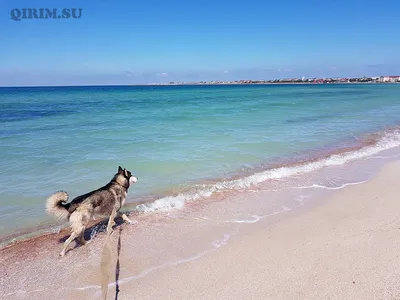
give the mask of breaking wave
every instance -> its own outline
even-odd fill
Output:
[[[136,206],[136,211],[143,213],[159,211],[168,211],[174,209],[182,209],[187,202],[208,198],[218,193],[222,192],[249,189],[269,180],[276,180],[302,174],[307,173],[331,166],[337,166],[352,161],[369,157],[382,151],[400,146],[400,127],[382,132],[374,136],[372,140],[370,139],[364,142],[364,145],[357,149],[334,154],[307,162],[297,163],[287,166],[283,166],[266,170],[241,178],[225,181],[216,182],[212,184],[200,184],[185,192],[175,195],[163,197],[149,203],[144,203]]]

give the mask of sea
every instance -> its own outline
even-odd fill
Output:
[[[183,211],[189,206],[221,200],[221,194],[238,191],[252,191],[266,182],[280,180],[312,173],[331,166],[339,166],[370,157],[400,146],[400,84],[271,84],[267,85],[196,85],[174,86],[98,86],[76,87],[0,87],[0,241],[4,242],[39,232],[57,230],[61,225],[45,213],[45,200],[55,191],[64,190],[69,193],[70,199],[106,184],[117,171],[118,166],[129,169],[139,180],[130,188],[125,209],[141,218],[160,213]],[[336,180],[332,188],[352,183]],[[316,187],[318,182],[308,182]]]

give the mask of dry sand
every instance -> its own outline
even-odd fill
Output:
[[[116,296],[115,284],[110,286],[108,299],[292,299],[400,299],[400,160],[385,166],[379,174],[366,183],[343,188],[311,210],[287,215],[272,225],[263,221],[253,224],[247,224],[234,236],[224,241],[214,250],[201,253],[193,257],[188,254],[188,259],[160,267],[136,277],[138,263],[129,257],[132,253],[121,253],[118,264],[120,271],[118,278],[119,291]],[[100,299],[100,288],[88,286],[88,282],[100,283],[98,260],[94,260],[92,265],[78,260],[83,255],[100,257],[100,247],[96,250],[90,250],[93,245],[100,245],[103,241],[97,241],[82,250],[69,253],[66,260],[58,260],[52,256],[40,261],[40,251],[33,251],[33,256],[26,255],[20,246],[0,251],[1,263],[0,299]],[[72,286],[81,286],[87,289],[68,289]],[[30,272],[30,279],[20,279]],[[41,247],[48,247],[49,242],[44,242]],[[127,235],[132,234],[128,229],[123,229]],[[129,237],[125,236],[122,242],[127,243]],[[116,231],[114,242],[120,237]],[[52,277],[63,279],[52,282]],[[114,265],[118,259],[114,253]],[[50,250],[52,254],[59,248]]]
[[[260,224],[254,225],[254,233],[245,236],[239,235],[227,245],[195,261],[162,270],[122,286],[119,299],[400,299],[400,161],[386,166],[374,179],[365,184],[347,187],[320,206],[311,211],[282,221],[267,230]]]

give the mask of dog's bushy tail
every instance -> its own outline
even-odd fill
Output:
[[[63,220],[67,220],[70,214],[68,210],[68,205],[65,204],[68,200],[69,196],[67,192],[63,191],[58,191],[49,197],[46,202],[46,209],[47,213],[56,217],[59,219]]]

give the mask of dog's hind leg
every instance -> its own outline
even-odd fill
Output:
[[[87,242],[84,237],[84,230],[79,236],[79,242],[83,245],[85,245]]]
[[[59,255],[61,256],[59,257],[64,257],[66,252],[66,250],[68,246],[78,235],[74,232],[73,231],[71,235],[65,242],[63,248]]]
[[[71,216],[70,220],[72,221],[71,224],[72,229],[76,234],[81,245],[85,245],[87,242],[84,237],[84,232],[89,221],[90,217],[90,213],[89,213],[85,210],[83,211],[78,211],[72,215]]]
[[[79,241],[81,244],[85,244],[86,242],[84,238],[84,231],[89,219],[88,215],[85,213],[80,212],[82,211],[77,210],[70,216],[70,220],[72,231],[72,232],[71,236],[67,239],[61,252],[60,255],[62,258],[65,254],[68,246],[75,238],[79,237]]]

